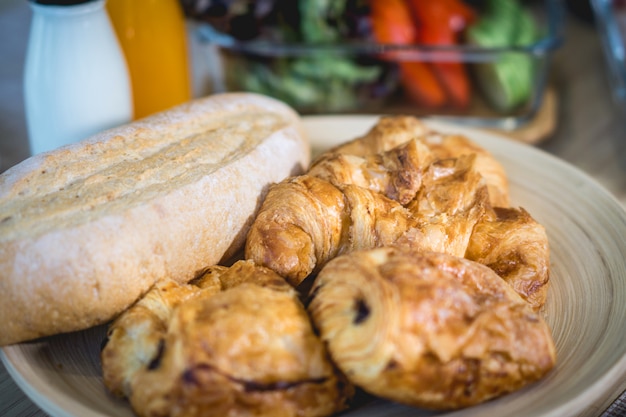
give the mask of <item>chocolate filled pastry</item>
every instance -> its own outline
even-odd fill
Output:
[[[311,290],[308,310],[335,363],[355,385],[374,395],[409,405],[432,409],[455,409],[474,405],[519,389],[543,377],[555,365],[555,349],[550,331],[544,320],[508,285],[488,267],[469,260],[442,253],[413,251],[405,247],[385,247],[342,255],[329,262],[316,277]]]
[[[218,266],[211,268],[199,278],[188,284],[179,284],[172,281],[158,283],[141,299],[111,324],[101,355],[104,383],[113,394],[128,398],[135,413],[141,416],[326,416],[345,408],[354,389],[331,362],[323,344],[314,332],[306,311],[293,288],[283,279],[268,269],[256,266],[251,261],[238,261],[230,268]]]

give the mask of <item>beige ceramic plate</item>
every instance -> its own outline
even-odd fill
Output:
[[[452,413],[433,413],[380,401],[361,409],[348,412],[348,416],[408,416],[453,415],[457,417],[482,416],[548,416],[561,417],[575,414],[603,395],[626,377],[626,212],[611,196],[584,174],[569,165],[534,148],[490,134],[438,124],[439,129],[464,133],[490,150],[505,166],[510,179],[513,205],[524,207],[546,227],[551,245],[552,283],[547,304],[546,315],[556,342],[558,361],[556,369],[540,382],[521,391],[482,405]],[[53,416],[133,416],[126,403],[108,396],[101,382],[98,356],[105,329],[100,327],[82,332],[55,337],[40,342],[16,345],[2,349],[1,357],[16,382],[36,404]],[[315,152],[365,132],[377,120],[373,117],[319,116],[305,119]]]

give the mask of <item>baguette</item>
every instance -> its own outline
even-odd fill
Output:
[[[181,283],[190,281],[206,268],[232,256],[242,247],[248,230],[270,184],[302,172],[309,164],[310,148],[298,115],[289,107],[274,99],[247,93],[226,93],[195,100],[132,123],[102,132],[80,142],[29,158],[0,175],[0,346],[82,329],[107,322],[132,304],[160,279],[169,278]]]

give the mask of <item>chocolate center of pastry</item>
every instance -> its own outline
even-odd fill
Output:
[[[355,300],[355,311],[356,313],[353,322],[355,325],[364,322],[370,315],[371,310],[369,306],[362,297]]]
[[[153,370],[157,369],[160,365],[162,360],[165,348],[165,343],[163,339],[160,339],[157,347],[157,351],[155,356],[150,362],[148,365],[148,370]]]

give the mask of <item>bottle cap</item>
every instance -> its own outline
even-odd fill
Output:
[[[65,6],[69,6],[82,4],[95,1],[96,0],[29,0],[31,3],[43,5]]]

